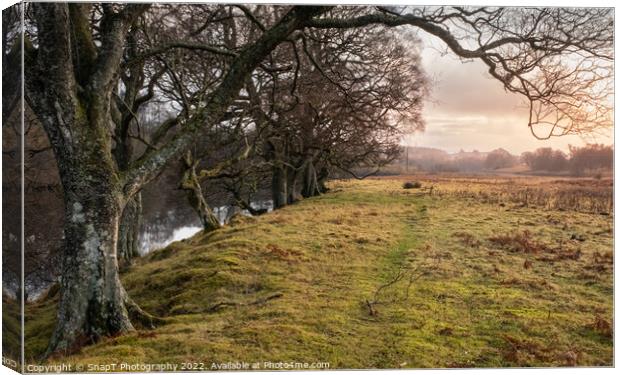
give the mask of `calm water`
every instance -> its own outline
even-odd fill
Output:
[[[172,207],[145,213],[139,237],[139,251],[141,255],[145,255],[154,250],[162,248],[173,242],[192,237],[202,229],[201,223],[193,210],[185,205],[177,205]],[[32,282],[31,280],[25,279],[25,286],[29,301],[35,301],[47,291],[54,280]],[[234,216],[238,214],[251,216],[247,210],[241,210],[237,207],[231,206],[221,206],[213,209],[221,224],[226,224]],[[262,209],[273,210],[273,202],[269,200],[252,202],[253,209]],[[17,285],[8,285],[5,281],[3,293],[14,298],[17,290]]]
[[[183,210],[169,210],[163,215],[158,215],[151,220],[145,220],[139,238],[139,251],[143,256],[154,250],[162,248],[173,242],[182,240],[193,236],[197,233],[202,230],[201,224],[197,216],[193,211]],[[222,225],[228,223],[231,218],[237,214],[252,216],[247,210],[241,210],[237,207],[233,206],[222,206],[214,208],[214,212],[218,219]],[[264,201],[252,202],[253,209],[265,209],[269,212],[273,210],[273,200],[266,200]]]

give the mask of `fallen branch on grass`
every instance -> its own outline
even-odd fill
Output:
[[[409,266],[401,266],[395,276],[386,283],[379,286],[375,292],[371,300],[367,299],[365,300],[365,304],[368,308],[370,316],[377,316],[378,312],[375,306],[382,305],[386,305],[394,303],[401,303],[407,301],[409,298],[410,290],[414,283],[424,276],[428,275],[437,267],[434,265],[429,265],[425,263],[411,269]],[[407,279],[407,284],[405,288],[405,294],[403,298],[380,299],[387,289]]]
[[[255,300],[255,301],[243,303],[244,302],[225,301],[217,303],[213,305],[206,310],[208,312],[215,312],[221,309],[226,307],[241,306],[246,306],[261,305],[271,300],[279,298],[283,296],[283,293],[278,292],[271,295]]]

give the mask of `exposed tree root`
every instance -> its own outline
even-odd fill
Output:
[[[125,304],[130,320],[134,323],[139,323],[140,327],[147,329],[154,329],[158,326],[160,326],[170,322],[170,319],[163,318],[157,317],[145,311],[134,301],[130,298],[126,292],[124,292],[124,296]]]

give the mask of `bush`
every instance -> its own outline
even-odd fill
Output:
[[[527,230],[520,233],[500,235],[489,238],[490,242],[501,247],[506,248],[514,252],[527,253],[537,253],[551,250],[546,245],[533,239],[531,233]]]
[[[403,184],[403,188],[406,189],[421,188],[422,186],[422,184],[420,182],[416,181],[412,182],[406,182]]]

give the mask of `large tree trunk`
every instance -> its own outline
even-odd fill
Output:
[[[265,148],[266,160],[270,162],[272,166],[271,196],[272,196],[274,210],[287,205],[287,196],[288,192],[287,185],[287,166],[282,162],[283,156],[282,148],[284,148],[282,140],[276,137],[267,140]]]
[[[212,231],[220,228],[221,225],[217,217],[206,201],[202,192],[200,185],[194,185],[190,188],[185,189],[187,192],[188,201],[191,206],[195,211],[199,217],[203,227],[204,231]]]
[[[118,245],[118,257],[120,265],[129,265],[132,259],[139,256],[139,235],[142,219],[142,204],[141,193],[138,193],[128,201],[124,208],[120,223]]]
[[[283,207],[287,205],[287,195],[288,191],[287,186],[287,171],[285,165],[279,164],[274,166],[272,170],[272,196],[274,209]]]
[[[196,171],[196,169],[199,163],[199,160],[194,160],[191,152],[188,152],[183,159],[185,166],[185,170],[181,179],[180,187],[187,192],[187,196],[189,204],[195,211],[199,217],[205,231],[210,231],[218,229],[222,226],[204,197],[203,191],[198,177]]]
[[[321,192],[318,181],[316,170],[312,161],[313,160],[307,160],[304,170],[303,179],[302,197],[306,198],[316,196],[321,194]]]
[[[329,190],[326,184],[329,177],[329,170],[327,167],[323,166],[317,174],[317,185],[320,192],[323,193],[327,192]]]
[[[302,198],[298,190],[298,178],[299,174],[297,169],[288,165],[287,170],[287,186],[288,190],[287,197],[287,203],[292,204],[298,201]]]
[[[133,330],[125,305],[127,297],[119,278],[117,256],[118,227],[124,202],[120,193],[111,186],[111,176],[106,176],[107,171],[95,173],[91,170],[70,171],[74,177],[65,187],[65,218],[64,229],[65,233],[63,268],[61,280],[61,294],[56,328],[49,345],[48,354],[54,352],[71,352],[84,344],[97,341],[101,337],[119,334]]]

